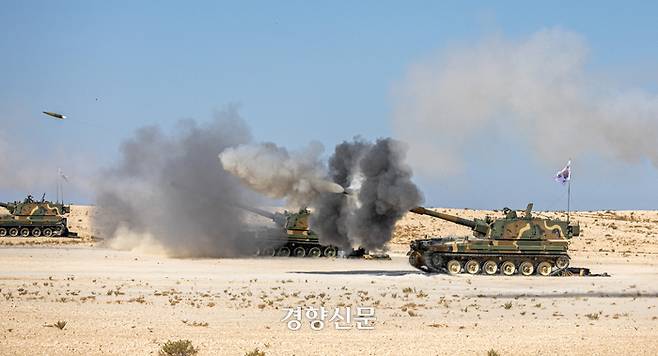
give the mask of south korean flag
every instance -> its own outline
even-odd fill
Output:
[[[554,177],[555,181],[560,183],[564,185],[569,181],[570,181],[571,173],[571,161],[569,160],[567,164],[563,169],[556,173],[556,176]]]

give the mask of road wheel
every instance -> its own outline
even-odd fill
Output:
[[[7,236],[8,233],[6,228],[0,228],[0,237],[4,237]]]
[[[306,252],[304,248],[300,246],[298,247],[296,247],[293,251],[293,255],[296,257],[302,257],[306,256]]]
[[[324,256],[329,257],[335,257],[337,254],[337,250],[335,247],[329,246],[324,249]]]
[[[516,271],[516,267],[512,261],[506,261],[502,263],[501,268],[501,272],[505,275],[509,276],[514,275],[514,274]]]
[[[53,233],[51,228],[44,228],[43,231],[43,236],[48,237],[50,237],[54,234]]]
[[[19,234],[19,229],[14,227],[9,229],[9,235],[12,237],[17,237]]]
[[[273,248],[267,248],[263,250],[262,255],[264,256],[268,256],[272,257],[276,255],[276,250]]]
[[[496,274],[498,270],[498,266],[496,262],[492,260],[489,260],[484,263],[483,268],[484,272],[488,275],[492,275]]]
[[[410,253],[408,258],[409,262],[410,265],[416,268],[420,268],[422,265],[420,261],[421,261],[421,255],[418,251],[414,251]]]
[[[476,260],[469,260],[465,265],[465,270],[470,274],[477,274],[480,270],[480,265],[478,261]]]
[[[40,237],[42,232],[40,228],[33,228],[32,231],[32,235],[35,237]]]
[[[440,253],[430,253],[428,257],[427,253],[425,256],[425,259],[428,269],[433,272],[441,272],[444,266],[443,265],[444,262],[443,257]]]
[[[30,235],[30,229],[28,228],[21,228],[20,233],[22,237],[29,237]]]
[[[560,256],[556,261],[556,267],[559,269],[564,269],[568,267],[569,265],[569,258],[565,256]]]
[[[550,262],[546,261],[540,262],[537,268],[537,273],[540,275],[544,276],[548,276],[550,275],[552,270],[552,266]]]
[[[322,252],[320,248],[318,247],[313,247],[309,250],[308,255],[311,257],[315,257],[313,258],[320,257],[322,254]]]
[[[279,248],[277,252],[277,256],[283,257],[287,257],[290,256],[291,252],[289,248],[284,246],[284,247]]]
[[[522,275],[527,276],[528,276],[532,275],[534,271],[534,267],[532,262],[528,261],[523,261],[519,267],[519,269]]]
[[[458,274],[461,272],[462,268],[460,261],[453,259],[454,260],[450,260],[447,264],[447,269],[450,274]]]

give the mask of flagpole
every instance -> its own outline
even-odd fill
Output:
[[[570,219],[570,191],[571,179],[569,179],[568,184],[568,199],[567,216],[567,223],[569,223]]]
[[[569,158],[569,163],[568,190],[568,195],[567,214],[567,223],[569,223],[570,219],[570,190],[572,174],[571,169],[571,158]]]
[[[56,203],[60,202],[59,201],[60,193],[60,187],[61,183],[60,181],[61,179],[58,173],[56,180]]]

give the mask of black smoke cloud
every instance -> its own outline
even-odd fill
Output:
[[[410,209],[419,205],[422,200],[422,195],[416,186],[411,180],[411,170],[404,162],[406,148],[398,141],[391,139],[379,139],[360,161],[360,169],[363,176],[363,182],[358,194],[360,204],[352,218],[349,227],[362,246],[366,248],[379,248],[389,241],[392,235],[395,223]]]
[[[412,175],[411,169],[405,164],[406,146],[400,142],[390,138],[380,139],[373,144],[358,138],[351,142],[344,142],[337,146],[329,164],[331,178],[337,183],[354,192],[351,196],[323,194],[317,203],[313,226],[318,232],[323,243],[332,244],[345,248],[350,247],[363,247],[369,249],[381,249],[391,239],[395,224],[408,210],[420,204],[423,200],[422,195],[411,179]]]
[[[97,186],[97,204],[99,212],[96,222],[104,236],[112,237],[110,243],[113,247],[123,249],[146,249],[181,257],[218,257],[254,253],[254,233],[245,227],[243,212],[234,206],[239,205],[252,205],[256,201],[254,194],[244,189],[236,178],[224,170],[217,161],[217,154],[227,148],[247,143],[251,140],[251,134],[235,109],[231,108],[217,114],[210,123],[200,125],[192,120],[179,121],[174,134],[166,134],[160,128],[152,126],[138,129],[133,137],[124,141],[121,147],[121,157],[117,164],[106,171],[103,180]]]
[[[355,203],[355,196],[346,196],[341,194],[323,193],[315,205],[315,212],[312,216],[312,226],[318,232],[323,243],[338,246],[344,249],[352,248],[348,233],[348,219]],[[335,150],[329,161],[329,178],[338,184],[348,189],[353,188],[352,181],[356,179],[358,163],[366,149],[371,148],[371,144],[359,138],[355,138],[353,142],[346,141],[336,146]]]

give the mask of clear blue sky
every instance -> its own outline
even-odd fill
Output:
[[[228,103],[238,103],[257,140],[267,140],[294,148],[316,139],[330,149],[336,143],[358,134],[370,138],[392,135],[391,120],[392,108],[391,89],[414,62],[451,43],[469,41],[491,32],[501,32],[510,37],[523,36],[546,27],[558,26],[580,34],[590,46],[589,68],[627,84],[656,91],[658,78],[658,5],[654,2],[563,1],[540,4],[524,1],[473,1],[451,2],[423,1],[296,1],[193,1],[1,1],[0,8],[0,121],[5,136],[31,143],[34,151],[50,149],[82,151],[104,164],[116,158],[118,144],[140,126],[159,122],[167,128],[182,117],[204,120]],[[511,155],[517,165],[528,169],[512,183],[506,170],[498,169],[496,163],[473,151],[466,175],[452,180],[435,181],[425,177],[417,177],[429,205],[496,208],[500,205],[520,205],[533,198],[541,208],[560,208],[562,190],[544,177],[562,167],[540,167],[525,153]],[[574,204],[576,208],[658,208],[658,175],[655,168],[645,162],[633,166],[594,159],[580,164],[580,179],[574,178]],[[66,113],[75,125],[43,119],[43,109]],[[514,147],[514,143],[505,143],[493,151],[499,153]],[[19,193],[0,188],[0,192],[13,197]]]

